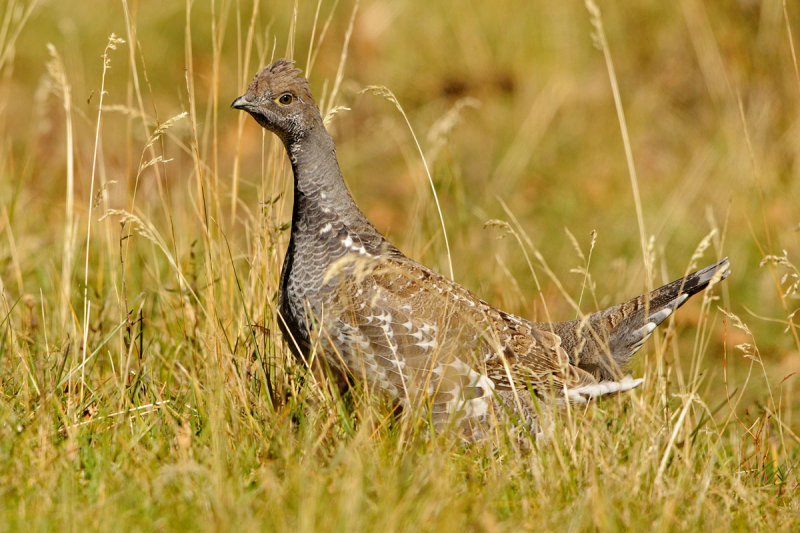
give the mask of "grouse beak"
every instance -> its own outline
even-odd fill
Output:
[[[232,102],[231,107],[233,109],[246,110],[252,105],[246,98],[246,94],[237,98]]]

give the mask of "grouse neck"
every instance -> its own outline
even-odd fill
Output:
[[[368,224],[366,218],[356,205],[344,181],[338,164],[334,142],[322,124],[313,128],[300,138],[288,140],[285,144],[293,169],[295,194],[293,214],[295,219],[321,212],[341,219],[346,223],[359,225]]]

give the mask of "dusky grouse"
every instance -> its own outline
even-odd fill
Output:
[[[332,371],[351,380],[359,380],[372,390],[388,395],[406,409],[422,408],[438,428],[452,421],[469,435],[479,434],[498,421],[510,418],[524,424],[535,424],[536,416],[531,394],[559,402],[584,403],[592,398],[635,388],[642,380],[624,376],[621,370],[661,322],[693,295],[730,273],[727,258],[644,295],[579,319],[550,323],[533,322],[497,309],[458,284],[400,253],[368,220],[355,203],[341,175],[333,140],[327,131],[306,79],[291,61],[280,59],[257,74],[244,95],[237,98],[230,107],[248,112],[259,124],[281,138],[290,159],[294,176],[294,199],[290,241],[281,272],[279,302],[280,322],[286,341],[296,356],[305,361],[311,349],[317,347]]]

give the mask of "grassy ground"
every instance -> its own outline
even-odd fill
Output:
[[[601,15],[576,2],[378,2],[302,3],[110,2],[101,4],[7,0],[0,8],[0,523],[5,529],[248,530],[664,530],[796,529],[800,520],[798,499],[800,333],[793,320],[800,293],[800,81],[797,58],[800,12],[793,2],[601,2]],[[359,394],[341,400],[294,363],[277,332],[275,310],[279,266],[288,235],[290,176],[281,147],[249,118],[227,108],[257,70],[275,57],[296,57],[326,113],[343,105],[330,119],[345,177],[369,218],[408,254],[446,273],[451,261],[413,133],[392,103],[363,88],[380,84],[395,93],[424,152],[444,214],[454,278],[501,307],[534,318],[573,318],[572,299],[591,312],[729,254],[734,274],[709,294],[693,299],[642,351],[631,370],[647,382],[635,392],[556,415],[530,450],[502,437],[471,447],[427,432],[414,420],[393,421],[378,400]]]

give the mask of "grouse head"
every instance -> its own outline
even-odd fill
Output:
[[[316,127],[322,127],[322,120],[316,104],[311,94],[308,82],[302,75],[300,70],[294,67],[294,61],[280,59],[266,67],[253,78],[246,93],[233,101],[231,108],[247,111],[260,125],[278,135],[287,145],[303,137]]]

